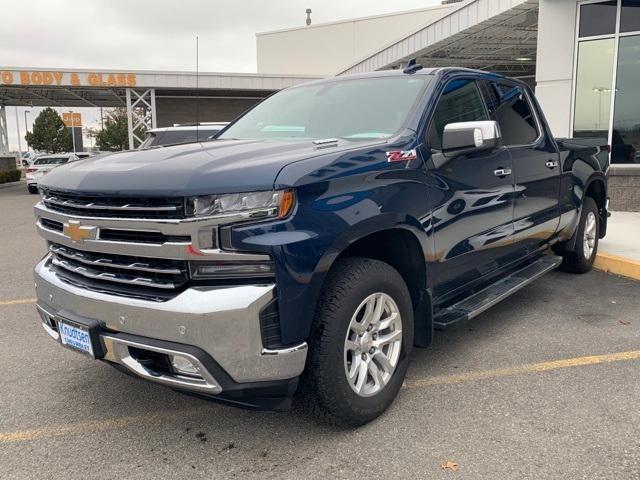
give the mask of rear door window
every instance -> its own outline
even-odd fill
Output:
[[[491,118],[499,124],[504,146],[521,145],[528,145],[534,142],[540,134],[533,110],[522,86],[483,81],[479,84]]]

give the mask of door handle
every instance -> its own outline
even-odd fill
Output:
[[[495,170],[494,171],[494,175],[498,177],[504,177],[512,174],[512,170],[509,168],[499,168]]]
[[[559,165],[558,161],[552,160],[545,162],[546,167],[551,169],[555,168]]]

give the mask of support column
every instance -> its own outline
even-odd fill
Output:
[[[155,93],[155,89],[149,89],[145,90],[141,93],[131,88],[126,88],[126,101],[128,124],[129,148],[134,149],[144,141],[145,135],[148,130],[156,127]]]
[[[9,154],[9,149],[8,132],[6,114],[6,108],[4,105],[0,105],[0,156]]]

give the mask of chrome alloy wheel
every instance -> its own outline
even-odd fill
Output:
[[[355,393],[363,397],[368,397],[376,394],[384,388],[392,377],[399,360],[402,342],[402,322],[398,307],[393,298],[384,293],[374,293],[366,298],[357,308],[351,319],[345,339],[344,352],[344,366],[348,382]]]
[[[595,248],[596,240],[597,229],[596,224],[596,217],[594,213],[590,210],[586,218],[583,237],[583,254],[586,260],[590,260],[593,254]]]

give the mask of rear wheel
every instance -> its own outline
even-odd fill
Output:
[[[597,252],[599,240],[599,212],[595,201],[590,197],[586,197],[584,201],[579,225],[578,226],[576,243],[573,251],[570,251],[563,254],[563,268],[568,271],[576,273],[586,273],[592,268]]]
[[[37,186],[32,185],[28,185],[28,192],[31,194],[37,194],[38,192],[38,190]]]
[[[330,272],[324,287],[316,310],[310,343],[308,363],[304,378],[305,398],[317,417],[329,423],[356,426],[369,422],[384,412],[396,397],[404,379],[413,342],[413,312],[410,294],[400,274],[388,264],[376,260],[361,258],[349,258],[339,261]]]

